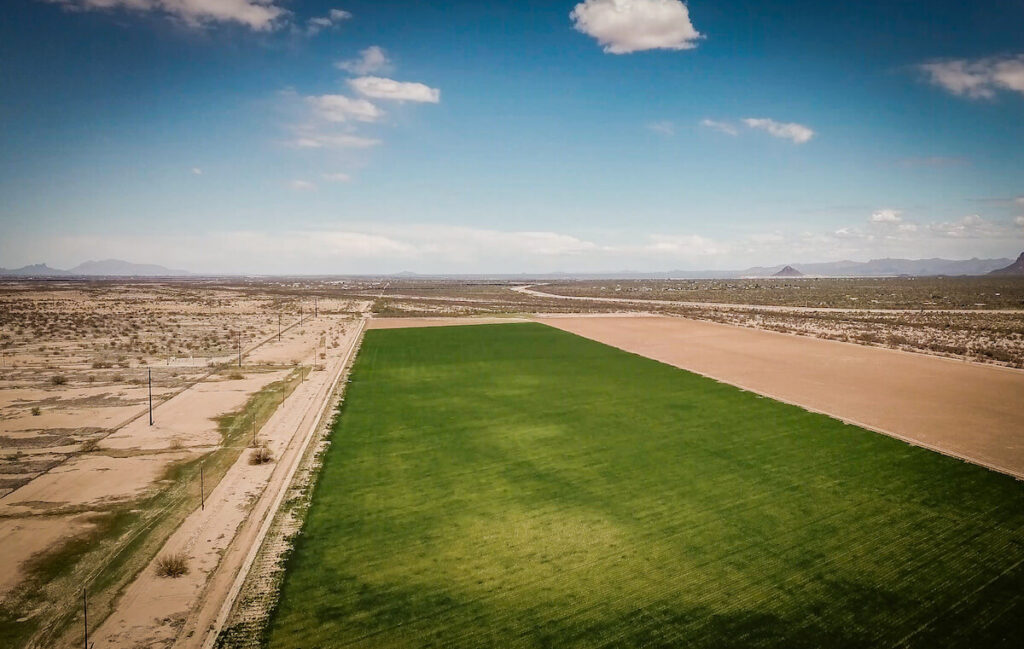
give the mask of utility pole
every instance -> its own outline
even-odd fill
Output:
[[[281,315],[279,312],[279,321],[278,342],[282,341],[281,340]]]
[[[84,587],[82,591],[83,599],[83,605],[84,627],[84,645],[85,649],[89,649],[88,630],[88,623],[87,600],[87,593]]]
[[[318,299],[316,296],[314,299],[314,318],[318,318]]]
[[[201,509],[204,510],[205,508],[205,499],[204,476],[204,467],[201,463],[200,469],[201,487]]]
[[[238,336],[238,365],[240,369],[242,364],[241,361],[241,335],[239,331]]]
[[[152,377],[151,368],[148,368],[148,379],[149,401],[149,425],[152,426],[154,422],[153,417],[152,390]]]

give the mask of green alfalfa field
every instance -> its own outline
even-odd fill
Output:
[[[368,331],[366,335],[302,533],[297,539],[265,640],[274,649],[346,647],[1021,647],[1024,612],[1024,482],[542,325],[509,324]]]

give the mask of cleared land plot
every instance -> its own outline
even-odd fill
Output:
[[[271,647],[668,647],[1017,646],[1024,607],[1024,484],[1005,476],[537,323],[367,331],[307,520],[288,563],[282,596],[267,637]]]
[[[1019,476],[1024,476],[1024,372],[902,352],[673,317],[604,317],[570,318],[541,318],[546,324],[766,395],[899,436]]]

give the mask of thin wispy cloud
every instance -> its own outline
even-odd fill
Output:
[[[676,128],[673,122],[665,120],[666,121],[660,121],[649,123],[647,126],[648,129],[656,133],[667,136],[674,136],[676,132]]]
[[[315,184],[305,180],[297,179],[293,180],[289,183],[289,187],[293,190],[298,191],[308,191],[312,190],[316,188]]]
[[[1011,56],[974,59],[958,59],[935,61],[919,64],[918,68],[932,84],[936,85],[955,95],[976,99],[990,99],[995,97],[998,92],[1006,91],[1024,94],[1024,53]]]
[[[144,12],[161,14],[180,21],[184,24],[193,27],[198,27],[214,23],[234,23],[243,25],[255,31],[270,31],[282,25],[290,13],[276,0],[41,0],[53,4],[58,4],[69,10],[76,11],[110,11],[119,10],[138,13]]]
[[[328,133],[320,132],[310,129],[298,129],[298,134],[287,143],[293,147],[308,149],[365,149],[377,146],[382,142],[378,139],[343,133]]]
[[[340,172],[334,172],[332,173],[326,173],[321,176],[325,181],[336,182],[346,183],[351,181],[352,179],[350,175],[346,173]]]
[[[322,31],[336,26],[342,22],[352,18],[352,14],[345,10],[335,8],[331,9],[325,16],[314,17],[307,20],[306,29],[308,35],[315,35]]]
[[[702,119],[700,123],[703,126],[735,137],[739,132],[737,127],[730,123],[708,119]]]
[[[766,118],[747,118],[742,120],[744,124],[750,128],[764,131],[775,137],[789,140],[796,144],[802,144],[807,142],[813,138],[815,133],[811,128],[797,123],[785,123]]]
[[[684,50],[695,48],[703,35],[696,30],[691,21],[687,5],[679,0],[585,0],[575,6],[569,16],[575,30],[595,38],[607,53],[624,54],[653,49]]]

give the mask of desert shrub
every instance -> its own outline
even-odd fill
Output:
[[[31,408],[31,413],[33,416],[37,416],[41,415],[41,411],[40,407],[36,406]]]
[[[264,444],[253,449],[250,455],[249,462],[252,465],[260,465],[272,462],[274,458],[271,450]]]
[[[228,374],[228,378],[232,380],[240,380],[245,378],[243,373],[236,371],[235,371]]]
[[[189,570],[188,561],[188,557],[182,552],[178,552],[165,555],[158,558],[156,564],[156,571],[159,576],[163,577],[176,578],[188,574]]]
[[[52,385],[57,386],[65,385],[67,382],[67,378],[61,375],[55,375],[51,377],[50,382]]]

